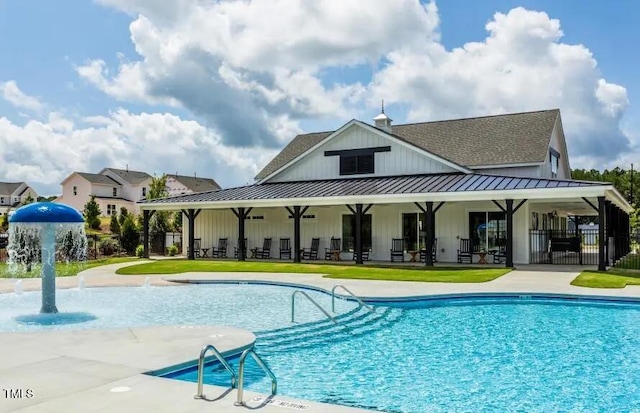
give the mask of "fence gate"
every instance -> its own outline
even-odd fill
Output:
[[[562,229],[560,230],[530,230],[530,263],[535,264],[581,265],[598,265],[598,229],[588,229],[566,230]]]

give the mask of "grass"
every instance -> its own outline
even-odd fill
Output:
[[[303,264],[268,262],[253,262],[221,261],[205,260],[191,261],[182,259],[162,260],[130,266],[117,270],[118,274],[128,275],[151,274],[175,274],[187,272],[259,272],[282,273],[319,273],[328,278],[382,280],[434,282],[469,283],[487,282],[495,279],[511,271],[511,269],[503,268],[492,268],[434,267],[430,268],[420,267],[362,266],[330,264]]]
[[[623,288],[629,285],[640,285],[640,271],[625,269],[613,268],[607,271],[584,271],[570,283],[572,284],[570,285],[593,288]]]
[[[105,265],[128,262],[139,260],[139,258],[133,257],[112,257],[88,261],[83,263],[56,263],[56,276],[73,276],[78,274],[78,272],[88,269]],[[8,266],[4,263],[0,263],[0,278],[36,278],[40,277],[40,265],[34,265],[31,272],[20,272],[17,274],[9,273]]]

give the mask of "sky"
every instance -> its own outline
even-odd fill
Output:
[[[414,0],[313,0],[93,0],[40,1],[36,0],[0,0],[0,181],[27,181],[41,196],[61,193],[60,182],[74,171],[98,173],[104,167],[126,168],[155,174],[174,173],[215,178],[224,188],[247,184],[278,151],[299,133],[333,130],[354,118],[369,122],[379,113],[381,99],[395,124],[560,108],[572,167],[601,169],[640,163],[640,78],[636,75],[640,62],[640,30],[633,26],[640,18],[640,2],[629,0],[610,2],[587,2],[580,0],[444,0],[433,2]]]

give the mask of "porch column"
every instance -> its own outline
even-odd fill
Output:
[[[506,209],[505,208],[506,215],[506,229],[505,252],[505,267],[513,267],[513,217],[514,213],[513,206],[513,199],[505,199]]]
[[[245,225],[246,213],[244,207],[240,207],[237,209],[238,225],[238,249],[239,253],[238,258],[239,261],[245,261],[245,257],[246,255],[244,239],[245,237]]]
[[[362,226],[363,204],[355,204],[355,238],[354,242],[355,254],[355,260],[356,264],[363,264],[362,251]]]
[[[187,209],[188,229],[188,233],[189,231],[188,238],[188,260],[195,260],[195,249],[194,251],[195,243],[195,213],[194,209]]]
[[[623,236],[622,212],[622,211],[619,207],[615,206],[616,216],[615,240],[615,259],[617,260],[622,257],[623,248],[622,244]]]
[[[300,235],[301,229],[300,221],[301,215],[300,210],[300,206],[294,206],[293,212],[294,224],[294,263],[301,263],[300,250],[300,241],[301,233]]]
[[[598,199],[598,216],[599,220],[598,237],[599,256],[598,263],[598,271],[606,271],[606,238],[607,234],[605,230],[606,220],[606,210],[605,197],[601,195]]]
[[[425,266],[432,267],[433,265],[433,256],[432,254],[435,235],[435,214],[433,208],[433,201],[427,201],[426,204],[425,215],[425,219],[427,226],[426,236],[425,243]]]
[[[150,219],[155,211],[145,210],[143,212],[143,246],[144,250],[143,255],[144,258],[149,258],[149,225]]]

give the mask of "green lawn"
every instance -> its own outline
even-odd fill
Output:
[[[139,260],[139,258],[133,257],[115,257],[111,258],[105,258],[96,260],[92,260],[82,263],[56,263],[56,276],[74,276],[79,272],[87,269],[105,265],[112,264],[135,261]],[[16,274],[8,273],[8,266],[4,263],[0,263],[0,278],[35,278],[40,277],[40,266],[38,265],[33,267],[31,272],[27,272]]]
[[[584,271],[571,282],[572,285],[593,288],[623,288],[628,285],[640,285],[640,271],[613,268],[605,272],[593,271]]]
[[[497,278],[511,271],[511,269],[503,268],[461,268],[434,267],[428,269],[424,267],[389,267],[368,265],[364,266],[324,264],[298,264],[288,263],[221,261],[205,260],[191,261],[183,259],[163,260],[120,268],[116,273],[126,275],[153,274],[175,274],[187,272],[251,272],[294,273],[317,273],[324,274],[328,278],[409,281],[436,282],[469,283],[486,282]]]

